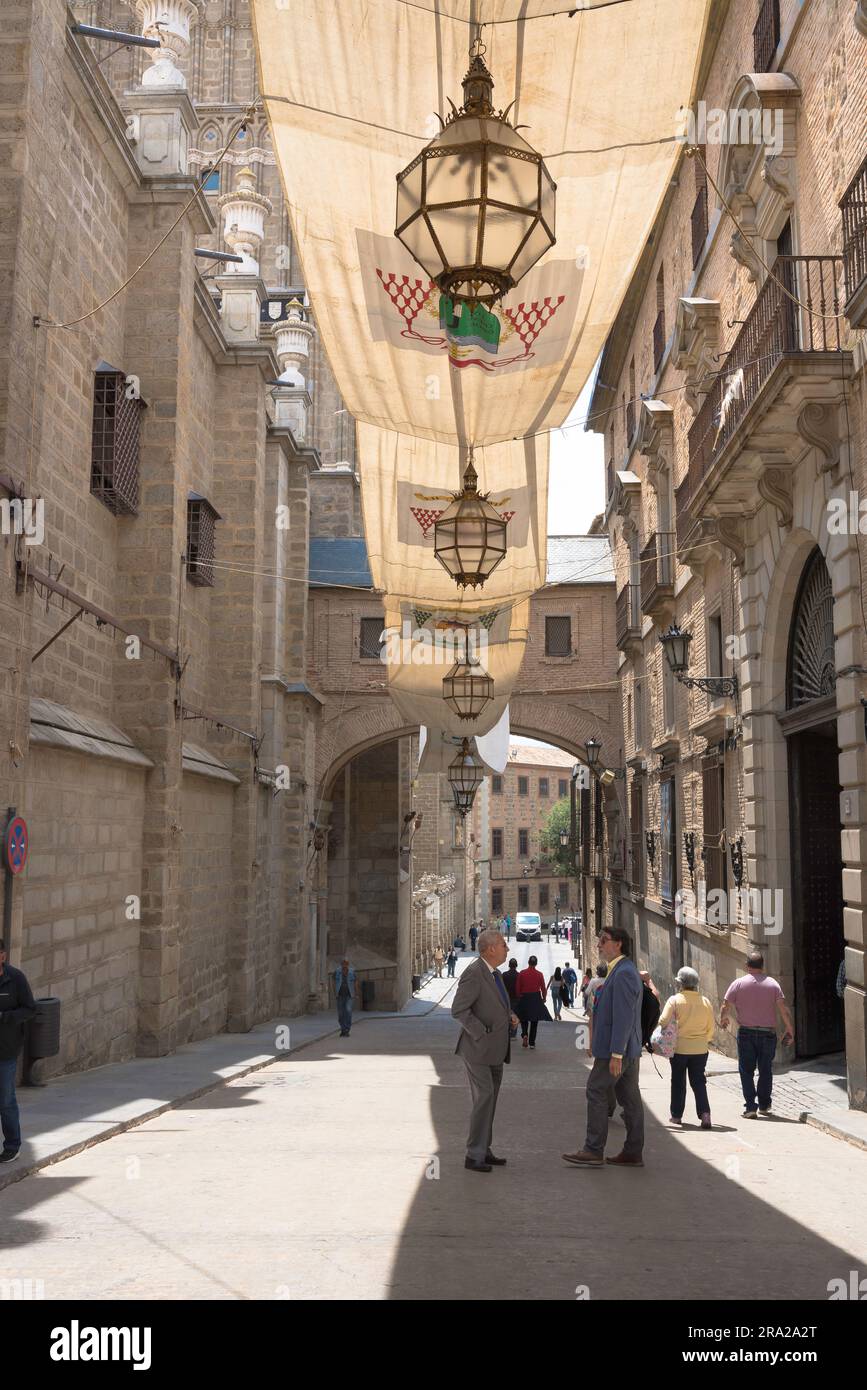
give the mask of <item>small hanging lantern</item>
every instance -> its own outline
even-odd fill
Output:
[[[476,720],[494,695],[494,681],[481,666],[479,660],[469,651],[466,632],[464,653],[457,658],[454,665],[443,680],[442,685],[444,701],[457,713],[460,720]]]
[[[452,788],[457,809],[465,816],[472,807],[475,795],[483,779],[483,769],[473,756],[468,739],[464,738],[459,752],[448,768],[447,775],[449,783]]]
[[[477,487],[478,477],[473,464],[473,453],[471,448],[463,480],[464,486],[434,523],[434,555],[461,588],[481,586],[507,554],[506,536],[507,524],[488,500],[488,494],[480,494]]]
[[[449,300],[474,306],[496,304],[554,244],[555,186],[541,157],[507,120],[509,109],[496,113],[492,104],[493,78],[484,63],[480,29],[470,51],[470,67],[463,81],[464,103],[459,111],[454,106],[441,131],[397,177],[396,236]]]

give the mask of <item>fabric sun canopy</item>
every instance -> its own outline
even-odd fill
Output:
[[[490,620],[487,660],[497,693],[468,731],[442,701],[442,668],[400,660],[387,665],[390,691],[404,712],[433,729],[483,735],[501,719],[523,657],[529,596],[544,583],[548,452],[546,431],[563,423],[599,355],[674,168],[680,108],[691,102],[710,0],[632,0],[604,7],[540,0],[251,0],[263,93],[303,271],[319,332],[346,406],[356,419],[364,520],[373,584],[385,594],[387,622],[402,632],[414,614],[426,612],[429,631]],[[494,81],[493,106],[521,133],[486,159],[512,204],[521,202],[522,170],[535,170],[538,210],[557,239],[527,245],[525,276],[495,304],[463,303],[442,292],[394,232],[422,192],[408,180],[399,204],[397,180],[441,129],[452,100],[457,106],[480,24],[484,61]],[[470,446],[482,491],[507,523],[507,554],[479,590],[459,590],[433,554],[436,520],[459,490]],[[473,181],[457,147],[436,161],[436,223],[447,241],[455,225],[441,203]],[[496,115],[470,122],[498,143],[509,130]],[[549,182],[522,155],[529,148],[542,157]],[[489,244],[496,246],[501,209],[492,209]],[[453,238],[462,256],[468,239]],[[424,260],[422,241],[411,249]]]

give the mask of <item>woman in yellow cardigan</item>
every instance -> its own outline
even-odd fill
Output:
[[[708,999],[699,993],[699,976],[691,967],[682,967],[675,978],[680,990],[668,999],[659,1018],[659,1026],[664,1028],[675,1015],[677,1024],[677,1039],[675,1053],[670,1059],[671,1071],[671,1124],[681,1126],[686,1100],[687,1077],[695,1098],[696,1108],[702,1129],[712,1128],[705,1073],[709,1047],[715,1028],[713,1009]]]

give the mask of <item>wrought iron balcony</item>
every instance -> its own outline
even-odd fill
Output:
[[[775,53],[780,39],[780,11],[779,0],[763,0],[758,19],[753,31],[754,57],[754,70],[759,73],[770,71]]]
[[[674,577],[676,538],[673,532],[654,532],[641,552],[641,612],[655,619],[664,619],[670,611],[674,592]]]
[[[835,256],[785,256],[777,259],[727,357],[725,366],[715,381],[689,431],[689,457],[690,497],[702,488],[713,491],[734,456],[745,446],[751,433],[793,377],[808,376],[820,396],[822,384],[840,382],[842,344],[840,312],[842,307],[842,258]]]
[[[867,156],[840,201],[843,223],[843,256],[846,302],[845,311],[852,327],[867,327]]]
[[[615,615],[615,636],[618,649],[625,651],[634,645],[640,643],[641,631],[641,621],[638,584],[626,583],[616,596]]]

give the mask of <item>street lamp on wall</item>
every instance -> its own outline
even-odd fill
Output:
[[[692,677],[685,674],[689,665],[689,645],[693,638],[690,632],[682,630],[675,622],[659,637],[669,668],[679,682],[688,688],[697,688],[702,690],[713,698],[729,697],[737,701],[739,694],[738,676],[712,676]]]
[[[586,751],[587,763],[591,770],[595,770],[598,764],[602,746],[601,741],[594,737],[589,738],[586,744]]]

